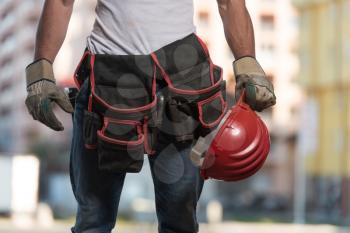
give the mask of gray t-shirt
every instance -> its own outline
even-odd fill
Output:
[[[98,0],[96,11],[96,19],[93,30],[87,41],[89,50],[97,54],[131,55],[148,54],[168,44],[195,32],[195,27],[193,21],[193,0]]]

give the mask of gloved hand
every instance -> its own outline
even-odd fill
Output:
[[[276,98],[274,92],[273,84],[268,80],[262,68],[255,58],[251,57],[244,57],[237,60],[233,63],[233,67],[235,75],[236,81],[236,100],[238,100],[241,94],[244,89],[246,90],[245,102],[254,110],[259,112],[269,107],[273,106],[276,102]]]
[[[37,120],[41,122],[52,129],[58,131],[62,131],[64,128],[61,123],[56,117],[53,112],[52,107],[55,101],[62,109],[68,113],[72,113],[74,111],[72,106],[69,100],[64,91],[56,86],[53,71],[52,65],[47,59],[41,59],[31,64],[26,68],[26,72],[27,90],[28,94],[25,103],[29,112],[32,116],[34,120]]]

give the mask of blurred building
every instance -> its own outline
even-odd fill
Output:
[[[71,116],[56,108],[57,117],[65,124],[66,131],[56,132],[31,118],[24,103],[26,95],[25,67],[33,61],[36,31],[44,0],[0,0],[0,6],[0,120],[0,155],[5,154],[12,156],[18,154],[35,153],[41,160],[40,170],[41,175],[40,182],[40,198],[50,201],[50,193],[53,193],[48,189],[56,189],[51,184],[55,177],[59,177],[63,171],[67,177],[69,146],[71,139]],[[56,59],[54,67],[57,81],[60,86],[73,86],[72,74],[86,45],[85,40],[91,30],[94,19],[94,7],[97,1],[89,0],[76,1],[66,39]],[[73,198],[65,200],[68,205],[74,206],[74,202],[70,202]],[[68,177],[67,182],[66,187],[70,187]],[[66,191],[72,196],[71,191]],[[65,180],[65,176],[60,180]]]
[[[257,58],[269,77],[274,83],[277,100],[276,106],[271,110],[267,110],[260,115],[268,125],[270,129],[272,140],[272,148],[269,158],[261,172],[246,181],[239,184],[222,185],[221,189],[237,189],[243,203],[252,204],[255,198],[263,199],[268,198],[276,200],[272,205],[281,205],[290,207],[293,194],[293,187],[294,141],[298,123],[297,113],[299,108],[302,96],[295,82],[299,70],[297,51],[298,33],[297,14],[292,5],[290,0],[253,0],[247,2],[247,7],[251,15],[255,31]],[[198,34],[206,41],[214,62],[224,68],[224,76],[228,84],[228,94],[229,102],[233,102],[234,84],[232,66],[234,59],[225,39],[216,1],[206,0],[196,0],[196,22]],[[227,192],[231,198],[233,192]],[[279,199],[283,204],[277,204]]]
[[[33,124],[29,123],[33,121],[27,112],[24,102],[26,91],[26,86],[24,73],[24,69],[29,62],[33,59],[34,42],[37,22],[40,15],[40,8],[37,6],[42,4],[43,0],[29,0],[25,1],[17,0],[2,0],[0,3],[0,62],[0,111],[0,151],[9,153],[14,152],[22,152],[26,150],[27,144],[27,140],[33,133]]]
[[[306,158],[307,187],[312,187],[306,190],[308,195],[307,206],[311,217],[321,220],[333,221],[337,223],[344,221],[349,222],[350,194],[350,142],[350,68],[349,64],[350,58],[350,0],[345,0],[294,0],[294,5],[298,8],[300,15],[300,60],[301,68],[299,76],[299,82],[307,92],[307,99],[303,114],[307,116],[304,130],[299,133],[304,140],[300,142],[300,148]]]

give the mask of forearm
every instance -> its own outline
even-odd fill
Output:
[[[72,13],[74,0],[46,0],[44,6],[42,14],[40,19],[36,37],[36,42],[34,60],[42,58],[48,59],[49,61],[53,62],[58,52],[62,45],[66,35],[68,26],[70,19]]]
[[[249,13],[246,8],[244,0],[218,0],[219,11],[222,19],[225,33],[226,40],[234,55],[236,59],[246,56],[250,56],[255,57],[255,49],[254,32],[253,27]]]

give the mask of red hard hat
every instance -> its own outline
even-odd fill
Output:
[[[199,138],[191,153],[191,157],[201,168],[201,174],[204,179],[212,178],[227,181],[235,181],[244,179],[256,173],[262,166],[266,159],[270,149],[270,142],[268,129],[264,123],[254,111],[247,104],[243,102],[243,94],[237,104],[229,111],[228,111],[218,127],[218,128],[204,138]]]

